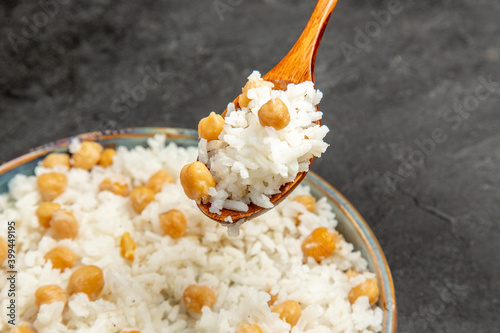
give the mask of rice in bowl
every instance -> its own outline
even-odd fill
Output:
[[[75,238],[56,239],[51,230],[40,225],[35,213],[41,202],[36,176],[17,175],[10,183],[10,192],[0,196],[0,221],[16,221],[17,260],[17,323],[27,322],[38,332],[115,332],[137,330],[143,332],[235,332],[240,324],[256,324],[265,332],[289,332],[290,328],[267,303],[271,298],[267,291],[276,296],[275,305],[291,299],[299,303],[302,314],[291,332],[377,332],[381,330],[382,310],[376,306],[370,306],[368,297],[360,297],[352,305],[348,296],[354,287],[375,276],[367,271],[366,262],[341,236],[335,237],[335,252],[319,263],[313,258],[304,259],[302,243],[316,228],[325,227],[333,232],[337,222],[330,206],[324,198],[317,200],[313,213],[292,198],[263,216],[241,227],[241,235],[237,238],[228,237],[226,229],[204,217],[193,202],[185,197],[178,182],[180,167],[196,159],[196,148],[181,148],[172,143],[166,146],[164,136],[149,140],[149,148],[117,149],[111,167],[95,166],[89,171],[79,168],[37,166],[35,172],[37,176],[55,171],[65,174],[68,180],[67,189],[53,200],[64,209],[72,212],[78,222],[78,233]],[[80,266],[96,265],[103,271],[104,287],[94,302],[84,292],[68,296],[67,306],[61,301],[36,307],[34,293],[40,287],[51,283],[67,290],[70,277]],[[98,189],[105,178],[120,179],[121,184],[127,184],[130,190],[146,184],[151,176],[161,169],[168,171],[175,182],[164,184],[151,202],[138,214],[132,207],[130,197]],[[216,300],[212,307],[203,307],[201,315],[186,309],[183,297],[184,291],[191,284],[207,286],[216,294]],[[176,239],[166,235],[161,225],[159,215],[172,209],[182,210],[187,219],[185,235]],[[51,261],[45,262],[44,256],[57,245],[67,247],[77,256],[73,266],[62,271],[53,268]],[[133,262],[121,255],[120,241],[127,231],[136,244]],[[7,295],[6,262],[1,267],[0,285],[2,296]],[[308,187],[299,187],[293,195],[308,195]],[[9,328],[5,317],[0,318],[0,328],[3,332]],[[351,268],[361,275],[349,279],[345,272]],[[5,238],[7,228],[0,228],[0,237]],[[2,297],[1,306],[7,306],[8,298]]]

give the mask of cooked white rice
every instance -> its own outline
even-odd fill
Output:
[[[279,192],[281,186],[294,180],[299,172],[309,170],[310,159],[324,153],[328,145],[323,140],[329,130],[327,126],[314,123],[322,118],[322,112],[315,110],[322,97],[322,93],[314,88],[314,82],[308,81],[298,84],[288,84],[286,91],[274,90],[267,86],[250,89],[246,95],[251,100],[248,106],[236,109],[233,103],[228,104],[224,128],[216,140],[201,139],[199,145],[199,160],[207,165],[215,180],[217,186],[209,191],[210,212],[220,214],[221,208],[239,211],[247,211],[250,202],[264,208],[273,208],[269,197]],[[259,123],[258,114],[260,107],[273,98],[280,98],[287,107],[290,114],[290,122],[285,128],[278,130],[269,126],[264,127]],[[259,71],[255,71],[247,78],[251,80],[261,78]]]
[[[325,197],[319,200],[314,213],[310,213],[299,203],[288,200],[263,216],[243,225],[238,238],[228,237],[226,229],[202,215],[193,201],[186,198],[177,178],[182,166],[196,159],[197,148],[181,148],[172,143],[166,146],[163,135],[149,140],[149,148],[137,147],[129,151],[122,147],[118,148],[113,165],[107,168],[96,166],[89,172],[79,169],[56,168],[68,176],[68,189],[54,200],[64,209],[71,210],[79,222],[79,232],[76,239],[57,240],[39,224],[34,213],[41,200],[34,176],[16,175],[10,183],[10,193],[0,195],[0,237],[6,238],[6,221],[16,221],[17,261],[17,323],[28,322],[39,332],[118,332],[122,330],[138,330],[142,332],[234,332],[241,322],[257,323],[265,333],[290,332],[290,327],[270,311],[266,290],[271,287],[273,292],[279,292],[278,302],[293,299],[300,303],[303,313],[293,332],[348,332],[377,332],[381,330],[383,313],[379,307],[370,307],[366,297],[360,297],[352,306],[347,298],[350,288],[375,275],[368,272],[366,262],[352,245],[339,238],[335,254],[318,264],[313,259],[303,263],[301,241],[317,227],[336,228],[337,221]],[[38,287],[54,283],[65,289],[70,275],[78,267],[93,264],[104,271],[105,287],[97,301],[90,301],[84,293],[69,297],[67,307],[61,302],[41,306],[38,312],[34,300],[34,292]],[[174,176],[176,183],[166,184],[141,214],[136,214],[131,207],[129,198],[98,190],[100,182],[107,177],[123,177],[133,186],[142,185],[153,173],[162,168]],[[218,299],[212,309],[205,307],[199,316],[190,314],[181,300],[185,287],[194,283],[207,285],[215,291]],[[158,214],[173,208],[180,209],[188,218],[187,235],[177,240],[165,235],[159,225]],[[74,266],[59,273],[43,255],[56,246],[67,246],[79,257]],[[121,235],[126,231],[130,232],[137,245],[133,263],[121,257],[119,245]],[[5,310],[9,301],[7,295],[6,262],[0,265],[1,308]],[[364,274],[349,281],[343,272],[351,267]],[[10,327],[3,313],[0,317],[0,331],[5,332]],[[38,175],[52,170],[38,166],[34,173]],[[309,188],[298,187],[296,194],[308,194]],[[297,227],[294,219],[300,211],[301,224]]]

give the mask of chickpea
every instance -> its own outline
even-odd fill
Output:
[[[60,195],[66,190],[67,184],[67,179],[66,175],[61,173],[55,172],[47,173],[38,176],[37,181],[38,188],[42,198],[45,201],[50,201],[54,199]]]
[[[198,133],[199,137],[205,139],[209,141],[218,139],[220,133],[222,132],[225,122],[224,118],[220,115],[216,114],[215,112],[211,112],[209,116],[201,119],[198,125]]]
[[[281,99],[277,98],[273,98],[267,102],[259,109],[258,114],[259,121],[262,126],[269,126],[275,128],[276,130],[280,130],[286,127],[290,122],[290,115],[288,109]]]
[[[208,197],[208,191],[210,187],[215,187],[215,180],[208,169],[202,162],[196,161],[183,167],[180,174],[180,178],[181,184],[187,197],[198,202],[205,202]]]
[[[81,168],[85,170],[89,170],[98,163],[101,157],[101,153],[103,149],[102,145],[96,142],[90,141],[83,141],[79,150],[72,156],[73,160],[73,166],[76,167]]]
[[[98,164],[99,165],[103,167],[108,167],[112,165],[115,154],[116,156],[116,152],[114,149],[110,148],[107,148],[102,151]]]
[[[196,313],[201,313],[201,311],[204,306],[208,306],[210,308],[215,304],[216,300],[216,295],[212,289],[207,286],[201,286],[193,284],[188,286],[185,290],[183,294],[183,301],[188,310],[192,311]]]
[[[20,325],[17,325],[10,330],[10,333],[37,333],[29,327],[27,323],[24,323]]]
[[[106,178],[100,183],[99,188],[100,191],[108,191],[121,196],[125,196],[128,194],[129,190],[128,184],[118,181],[113,181],[109,178]]]
[[[150,202],[154,200],[156,194],[151,189],[145,186],[138,186],[132,190],[129,195],[131,202],[133,208],[136,213],[140,214],[146,207]]]
[[[51,202],[44,202],[40,204],[35,213],[38,219],[40,225],[41,225],[46,228],[50,228],[50,220],[55,212],[59,211],[61,206],[57,203]]]
[[[0,238],[0,265],[7,259],[8,255],[8,245],[6,241],[1,237]]]
[[[278,294],[275,295],[271,294],[271,288],[269,288],[265,291],[270,295],[270,299],[267,303],[269,307],[273,305],[276,301],[278,298]]]
[[[57,285],[46,285],[38,288],[35,292],[35,302],[38,307],[44,304],[49,304],[62,301],[62,302],[66,303],[67,299],[66,293],[62,288]]]
[[[292,200],[298,202],[305,206],[308,211],[310,212],[314,212],[315,210],[316,203],[316,199],[313,197],[309,195],[301,195],[297,196]]]
[[[69,154],[63,153],[51,153],[46,156],[42,162],[42,166],[46,167],[47,168],[52,168],[57,165],[67,166],[69,168],[71,167]]]
[[[297,301],[293,300],[288,300],[274,306],[271,311],[279,314],[280,319],[283,320],[292,326],[295,326],[301,316],[302,311],[300,306]]]
[[[304,254],[309,257],[313,257],[318,263],[333,253],[335,249],[335,234],[331,232],[325,227],[321,227],[316,229],[308,236],[304,240],[301,247]]]
[[[253,88],[259,88],[257,87],[267,86],[271,88],[275,87],[273,83],[259,78],[260,79],[253,79],[248,81],[242,89],[242,93],[240,94],[238,99],[238,103],[240,107],[247,107],[250,101],[250,100],[247,95],[248,91],[249,90]]]
[[[92,301],[96,300],[102,291],[104,284],[103,272],[99,267],[92,265],[88,265],[79,268],[73,272],[69,279],[68,286],[68,293],[71,295],[82,292],[88,295],[88,299]]]
[[[134,259],[134,252],[136,248],[136,244],[132,238],[129,232],[125,232],[122,236],[120,241],[121,255],[122,257],[131,261],[135,260]]]
[[[353,287],[349,293],[348,297],[351,304],[355,302],[359,297],[364,296],[368,297],[370,305],[374,304],[378,301],[379,297],[379,290],[377,280],[376,278],[372,278],[364,280],[364,282],[355,287]]]
[[[172,183],[175,181],[174,180],[166,170],[159,170],[151,176],[148,180],[146,184],[146,188],[147,187],[154,191],[153,192],[157,193],[160,192],[164,183]]]
[[[248,325],[250,324],[240,324],[237,329],[236,333],[262,333],[262,331],[260,327],[258,325],[254,324]]]
[[[50,221],[50,226],[52,230],[55,237],[61,239],[69,238],[73,239],[77,237],[78,231],[78,223],[72,213],[64,210],[60,210],[54,213]]]
[[[46,261],[52,261],[52,267],[61,271],[63,271],[67,268],[71,268],[76,260],[75,254],[69,249],[65,247],[61,246],[60,247],[56,247],[47,252],[44,257]]]
[[[176,209],[173,209],[159,214],[160,225],[163,231],[169,236],[174,239],[177,239],[185,235],[187,221],[185,215],[181,211]]]

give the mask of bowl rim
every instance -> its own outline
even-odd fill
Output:
[[[386,257],[376,237],[366,221],[348,199],[333,186],[313,171],[309,171],[306,177],[311,185],[324,194],[329,197],[330,201],[341,211],[352,224],[365,243],[369,245],[368,250],[370,256],[375,264],[373,268],[377,271],[377,275],[382,277],[382,307],[384,311],[383,332],[397,333],[397,314],[395,290],[394,283]],[[31,149],[7,161],[0,164],[0,176],[20,166],[56,150],[69,146],[73,139],[96,141],[102,140],[152,137],[157,134],[163,134],[169,139],[189,139],[198,140],[197,131],[193,129],[164,127],[132,127],[134,128],[113,129],[83,133],[47,143]]]

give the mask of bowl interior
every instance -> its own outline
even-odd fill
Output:
[[[315,173],[310,171],[303,182],[310,187],[313,195],[317,197],[326,197],[332,206],[338,221],[337,230],[344,235],[346,240],[354,245],[355,249],[360,251],[368,263],[369,269],[376,273],[379,284],[380,293],[379,306],[384,310],[383,333],[396,333],[396,311],[394,285],[386,259],[378,242],[367,224],[357,211],[342,194]],[[17,174],[33,175],[35,167],[44,156],[52,152],[67,152],[68,146],[73,138],[78,138],[82,140],[95,140],[107,147],[124,146],[130,148],[140,145],[145,146],[148,139],[156,134],[165,134],[168,142],[174,142],[179,146],[185,147],[197,145],[197,131],[188,129],[160,128],[130,128],[132,129],[115,130],[88,133],[50,143],[34,149],[12,160],[0,165],[0,193],[8,192],[8,182]]]

